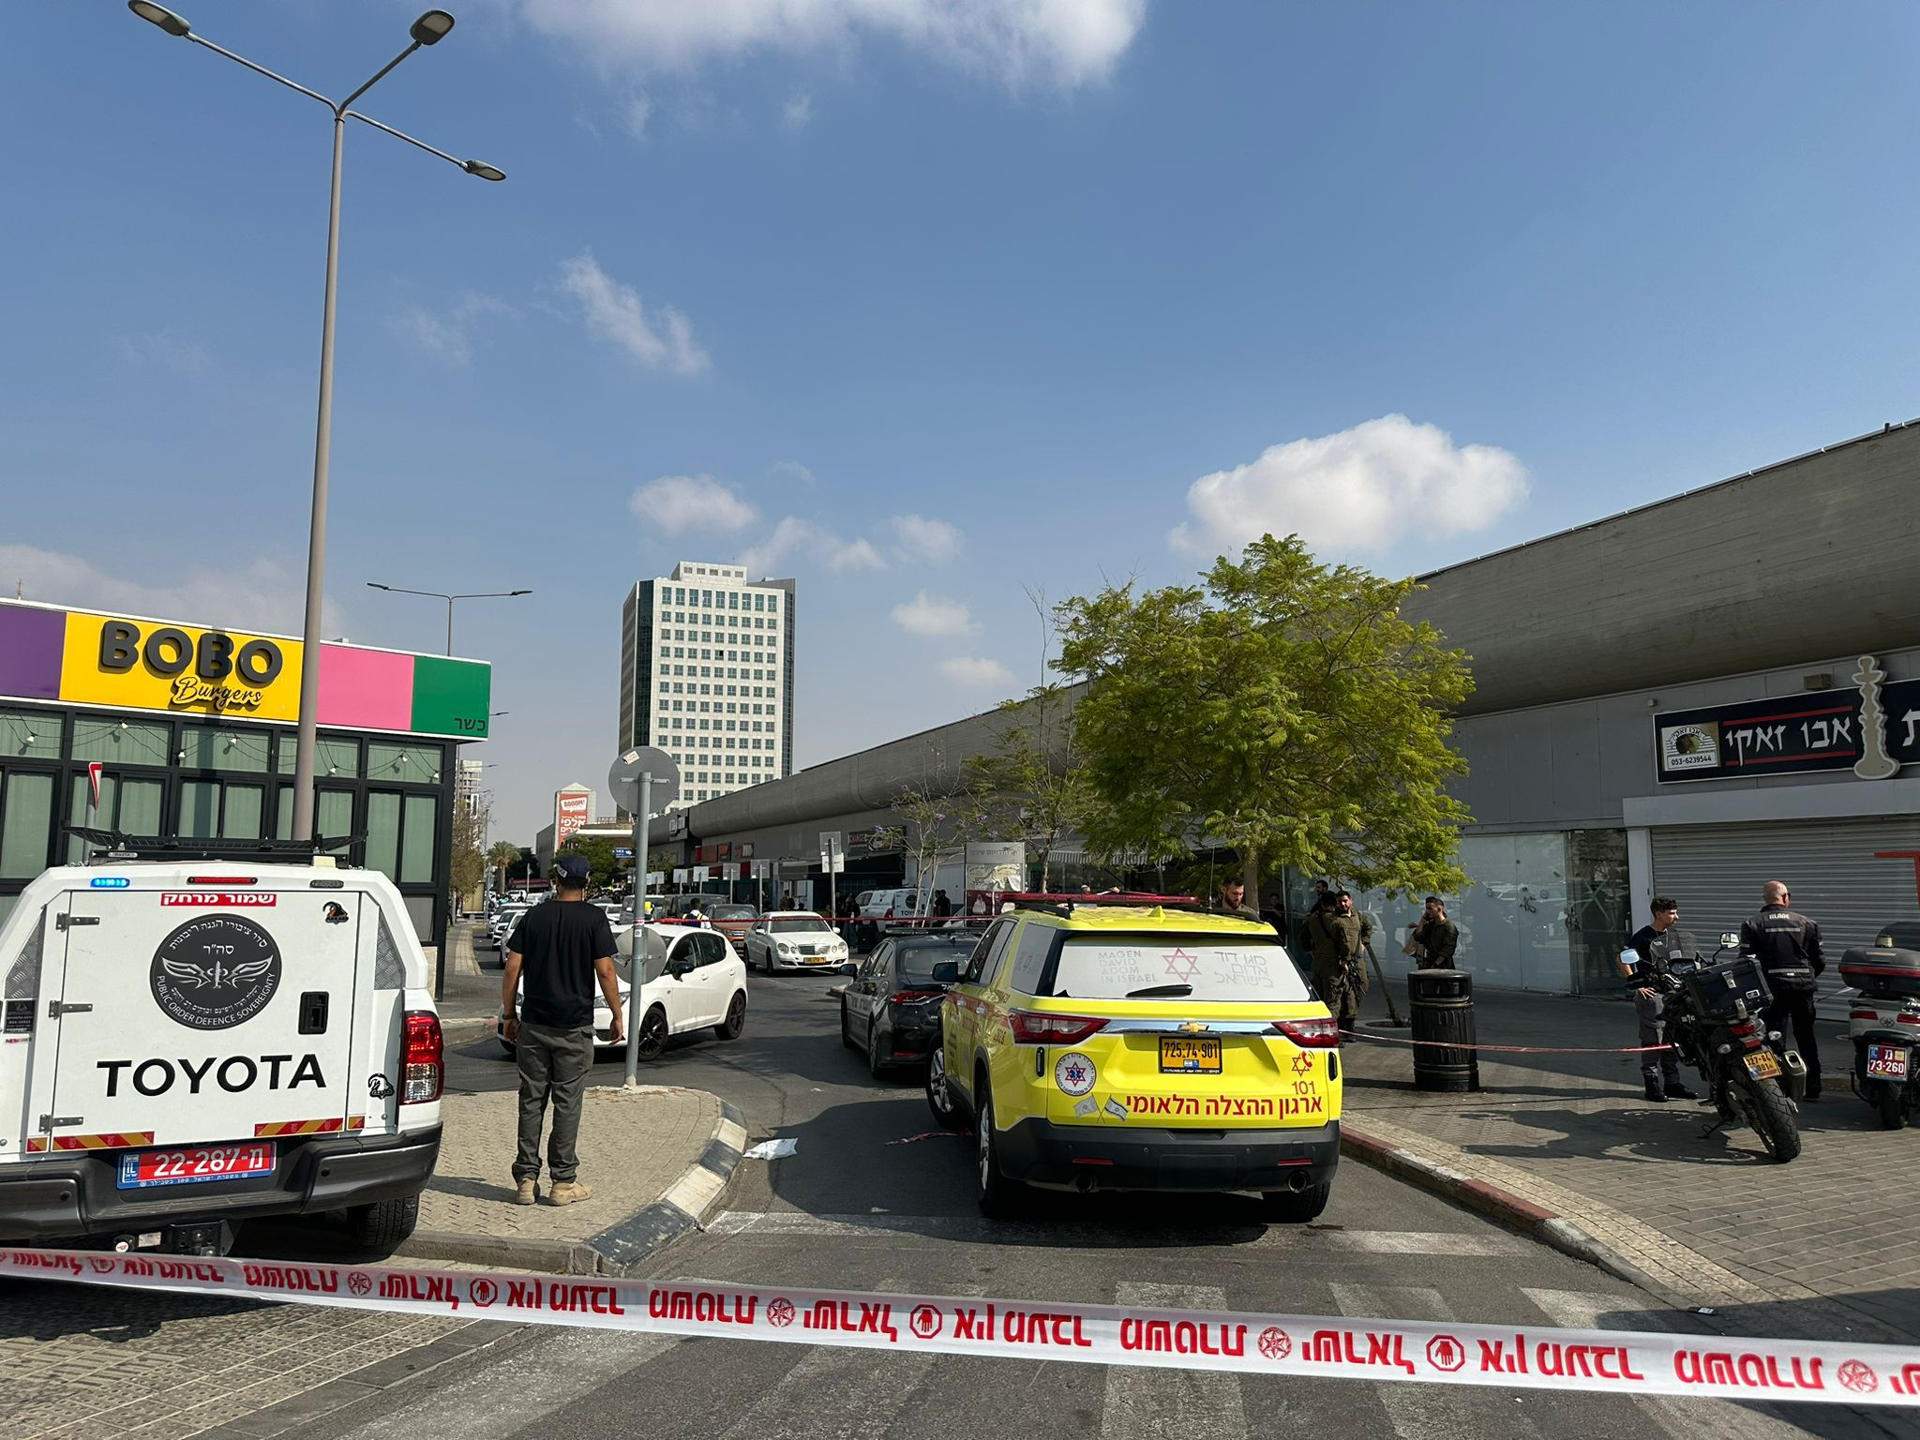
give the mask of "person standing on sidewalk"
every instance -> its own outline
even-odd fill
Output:
[[[564,856],[554,863],[552,899],[523,914],[508,940],[503,982],[504,1039],[514,1045],[519,1073],[518,1149],[512,1169],[518,1205],[536,1204],[544,1112],[550,1102],[553,1112],[547,1159],[550,1205],[563,1206],[590,1199],[591,1188],[578,1182],[577,1140],[585,1085],[594,1057],[593,1003],[595,980],[612,1013],[609,1044],[624,1040],[625,1027],[615,970],[615,945],[606,912],[585,900],[591,870],[583,856]]]
[[[1313,960],[1313,981],[1322,1001],[1332,1010],[1342,1031],[1356,1026],[1360,1001],[1370,987],[1363,954],[1371,936],[1371,920],[1355,912],[1350,893],[1342,889],[1309,916],[1308,931]]]
[[[1808,917],[1790,908],[1791,895],[1784,882],[1770,881],[1763,886],[1763,907],[1757,915],[1743,923],[1740,934],[1742,950],[1753,952],[1766,972],[1773,998],[1763,1016],[1769,1030],[1786,1030],[1790,1021],[1795,1043],[1807,1067],[1805,1099],[1819,1101],[1822,1088],[1821,1061],[1814,1027],[1817,978],[1825,969],[1819,926]]]
[[[1649,1101],[1660,1103],[1670,1099],[1697,1099],[1681,1080],[1676,1051],[1649,1049],[1668,1043],[1664,1015],[1665,1000],[1655,980],[1666,974],[1670,960],[1697,954],[1693,935],[1677,928],[1678,904],[1668,896],[1654,896],[1651,905],[1651,923],[1633,934],[1628,944],[1640,961],[1627,975],[1638,983],[1634,992],[1645,1095]]]
[[[1430,894],[1425,900],[1422,918],[1414,927],[1409,937],[1410,944],[1417,945],[1422,968],[1433,969],[1454,969],[1458,943],[1458,927],[1448,918],[1442,898]]]

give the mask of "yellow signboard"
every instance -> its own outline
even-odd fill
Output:
[[[296,641],[73,611],[67,613],[59,698],[71,702],[144,709],[292,721],[297,718],[303,646]]]

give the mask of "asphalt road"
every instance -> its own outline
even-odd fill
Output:
[[[743,1163],[707,1232],[675,1245],[651,1266],[659,1277],[883,1291],[1537,1325],[1696,1329],[1689,1317],[1658,1311],[1632,1287],[1355,1164],[1341,1167],[1330,1208],[1312,1227],[1267,1227],[1246,1198],[1049,1197],[1017,1225],[982,1222],[970,1198],[967,1143],[934,1130],[916,1079],[876,1082],[839,1040],[838,1011],[824,976],[752,977],[748,1034],[740,1044],[679,1043],[647,1071],[647,1078],[712,1090],[745,1110],[751,1139],[792,1138],[791,1156]],[[314,1440],[412,1440],[422,1434],[578,1440],[643,1433],[675,1440],[914,1436],[944,1432],[1056,1437],[1184,1436],[1202,1440],[1319,1435],[1436,1437],[1844,1436],[1894,1433],[1844,1414],[1804,1408],[1791,1417],[1733,1405],[1330,1380],[1310,1381],[961,1357],[896,1356],[809,1346],[556,1332],[530,1326],[363,1406],[334,1412],[299,1433]],[[475,1042],[449,1057],[451,1086],[487,1090],[514,1084],[512,1066],[491,1042]],[[622,1063],[609,1057],[599,1070],[617,1084]]]

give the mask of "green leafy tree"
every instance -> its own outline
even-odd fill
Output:
[[[1459,889],[1467,878],[1454,861],[1465,808],[1444,787],[1466,764],[1450,746],[1451,716],[1473,688],[1464,653],[1447,648],[1435,628],[1403,619],[1398,610],[1417,582],[1384,580],[1356,566],[1319,564],[1296,535],[1250,543],[1238,562],[1222,556],[1203,577],[1204,584],[1137,593],[1130,582],[1059,606],[1063,639],[1059,670],[1090,683],[1075,712],[1075,741],[1086,757],[1092,799],[1084,826],[1090,845],[1101,854],[1188,855],[1196,841],[1232,846],[1241,858],[1252,902],[1263,870],[1284,863],[1398,891]]]
[[[487,863],[494,871],[496,889],[505,890],[509,869],[518,863],[521,853],[520,848],[507,841],[501,840],[495,842],[487,852]]]
[[[590,867],[590,892],[596,892],[613,887],[626,872],[628,863],[615,857],[616,842],[612,838],[574,836],[556,852],[556,859],[565,855],[577,855],[586,859]]]
[[[459,908],[476,909],[488,863],[482,849],[489,822],[488,808],[482,805],[458,805],[455,810],[452,827],[450,862],[450,879],[452,896]]]

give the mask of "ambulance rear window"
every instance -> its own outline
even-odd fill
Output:
[[[1062,998],[1110,1000],[1133,999],[1179,999],[1209,1002],[1303,1002],[1310,998],[1307,986],[1283,944],[1258,936],[1156,933],[1149,935],[1067,935],[1057,956],[1047,994]]]

